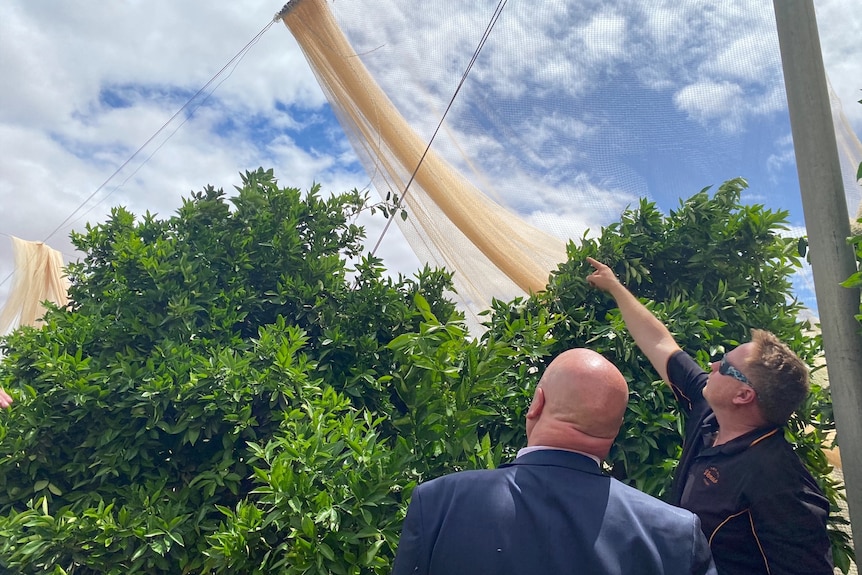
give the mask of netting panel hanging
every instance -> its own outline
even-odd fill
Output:
[[[410,217],[402,225],[412,247],[425,259],[456,271],[456,282],[462,295],[485,306],[492,297],[510,298],[525,292],[542,290],[547,282],[549,270],[565,259],[565,246],[562,240],[530,226],[487,197],[449,165],[432,149],[423,157],[427,144],[410,126],[378,87],[343,35],[323,0],[303,0],[292,7],[284,19],[304,51],[338,116],[379,191],[404,197]],[[417,165],[415,180],[406,187]]]

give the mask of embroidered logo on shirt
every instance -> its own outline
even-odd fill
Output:
[[[715,466],[711,466],[704,470],[703,475],[703,481],[704,485],[708,486],[718,484],[720,475],[718,470]]]

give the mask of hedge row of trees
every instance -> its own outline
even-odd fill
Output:
[[[800,269],[802,240],[782,237],[788,213],[738,203],[746,182],[732,179],[711,194],[703,189],[666,216],[645,200],[597,237],[568,245],[568,261],[551,275],[547,292],[509,302],[494,301],[482,337],[472,339],[449,294],[451,275],[425,268],[412,277],[388,278],[380,260],[362,255],[363,230],[352,223],[368,200],[356,191],[325,198],[318,192],[279,187],[270,170],[245,173],[235,198],[209,187],[193,196],[168,220],[115,209],[108,221],[72,238],[86,259],[71,266],[71,307],[49,311],[44,328],[22,328],[1,341],[0,385],[15,392],[17,405],[0,417],[0,567],[29,574],[226,573],[388,573],[411,491],[418,482],[461,469],[495,467],[525,445],[524,416],[537,380],[554,355],[575,345],[593,348],[615,362],[632,385],[625,426],[607,463],[612,475],[659,497],[667,490],[680,450],[680,420],[667,389],[633,344],[611,299],[586,285],[587,255],[607,262],[702,362],[747,338],[749,326],[771,329],[813,364],[821,343],[796,320],[801,307],[792,295],[790,277]],[[834,424],[828,390],[817,387],[786,431],[834,503],[840,495],[822,448]],[[836,560],[845,570],[850,552],[840,516],[831,521]]]

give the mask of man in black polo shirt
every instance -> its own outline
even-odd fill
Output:
[[[680,349],[669,330],[621,284],[611,269],[595,259],[586,259],[596,269],[587,279],[589,284],[612,295],[636,344],[673,391],[687,417],[682,457],[673,481],[671,502],[697,514],[710,545],[719,574],[832,574],[831,546],[826,529],[829,503],[784,437],[782,427],[808,394],[808,367],[770,332],[752,330],[753,340],[728,352],[720,362],[712,362],[710,374],[703,371],[693,359]]]

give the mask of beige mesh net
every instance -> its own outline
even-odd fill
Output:
[[[347,132],[379,191],[402,197],[411,215],[402,229],[416,252],[457,272],[456,279],[460,294],[480,306],[486,307],[491,297],[505,298],[545,289],[550,269],[566,259],[564,241],[512,217],[512,213],[488,198],[431,149],[426,154],[427,142],[420,138],[383,93],[353,50],[323,0],[307,0],[291,4],[284,21],[298,41],[342,123],[349,128]]]

